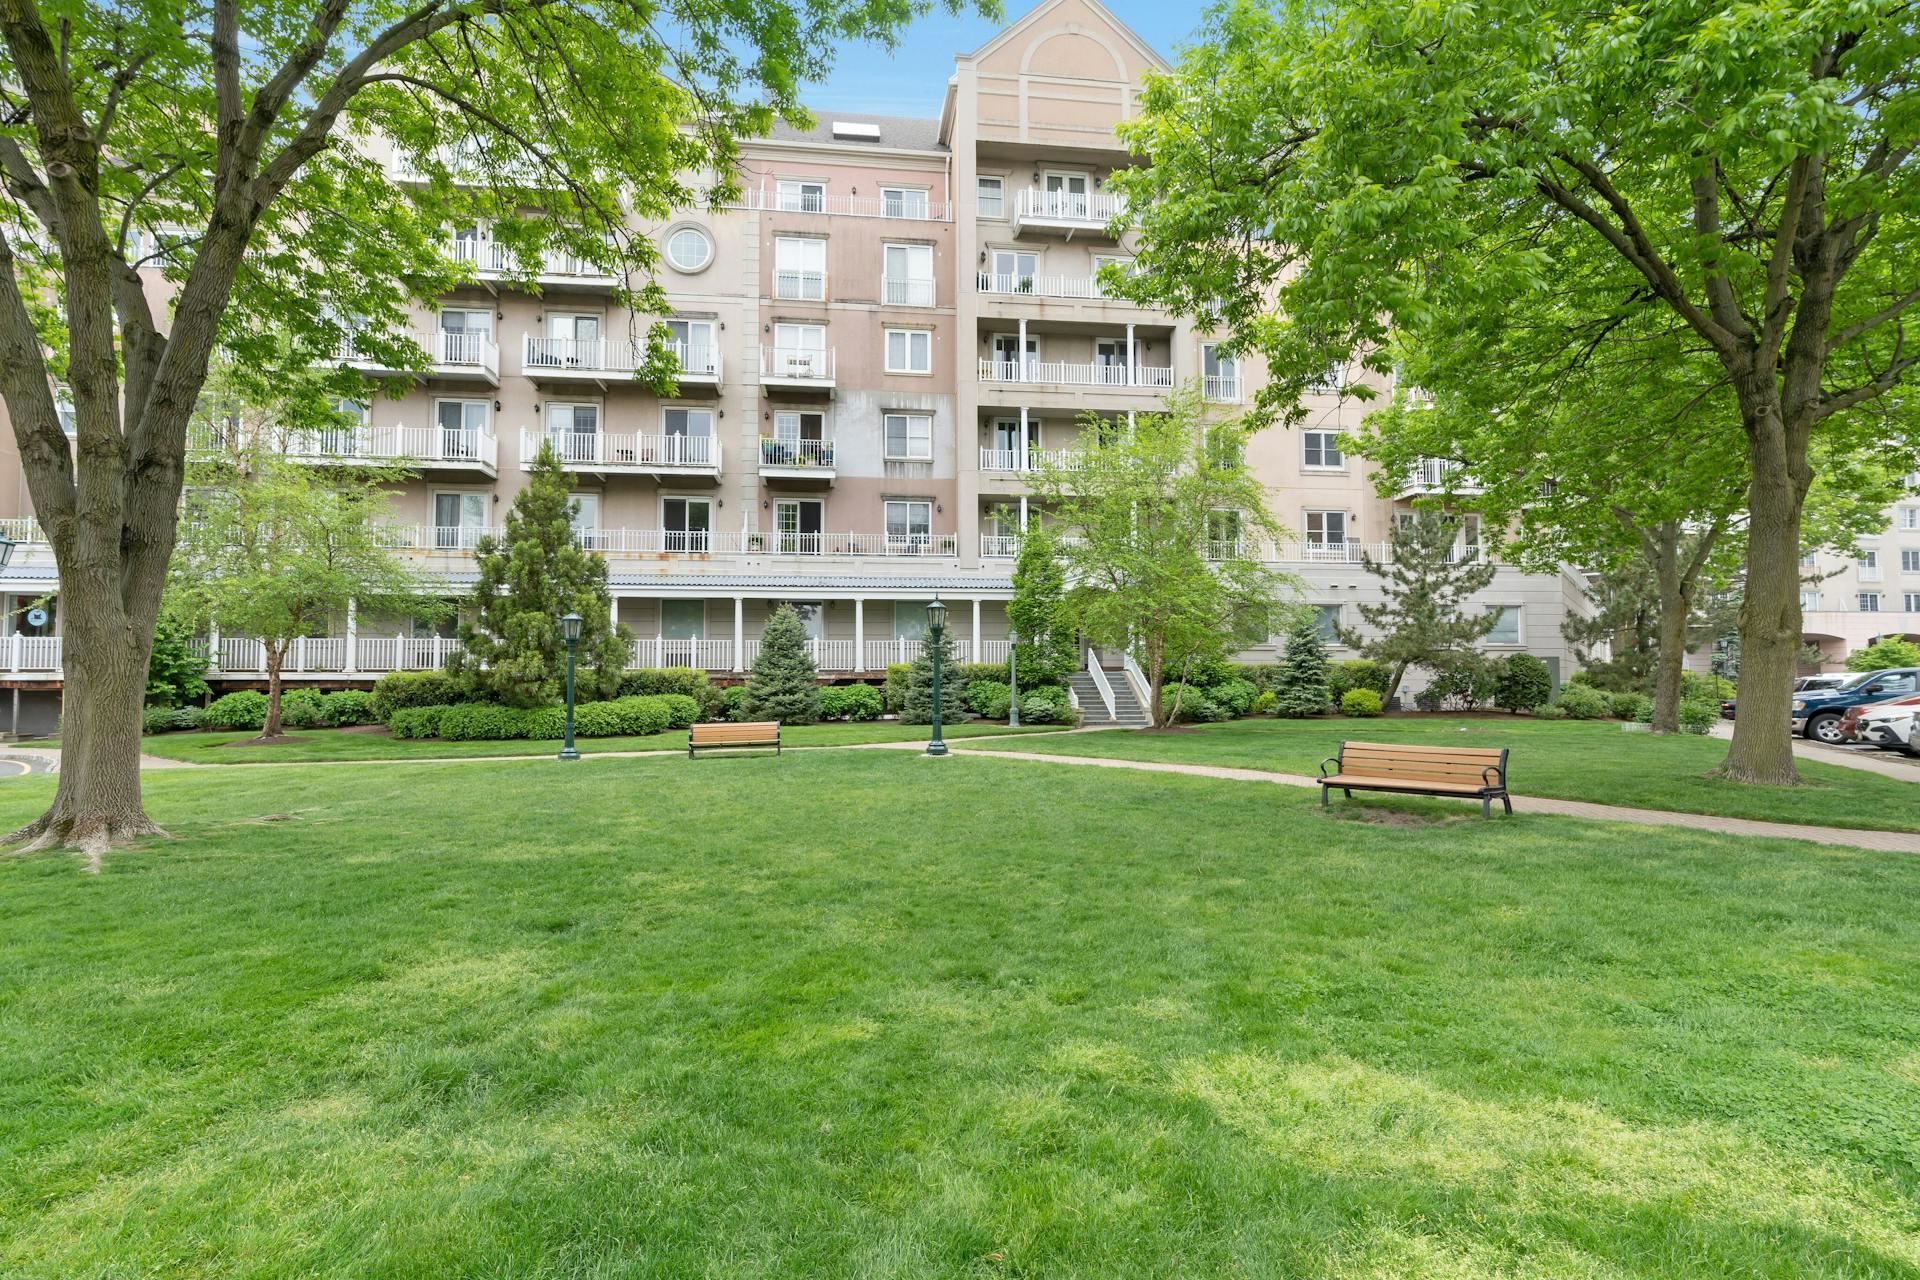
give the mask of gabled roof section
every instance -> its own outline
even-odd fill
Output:
[[[1171,66],[1163,56],[1143,40],[1098,0],[1044,0],[1035,8],[967,56],[975,60],[981,59],[1017,38],[1030,27],[1064,5],[1075,4],[1091,12],[1092,16],[1102,21],[1115,34],[1160,70],[1170,70]]]

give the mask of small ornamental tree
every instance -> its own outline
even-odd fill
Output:
[[[1022,537],[1013,575],[1014,594],[1007,607],[1010,624],[1020,639],[1016,655],[1019,678],[1025,686],[1063,681],[1078,665],[1075,631],[1067,610],[1065,576],[1055,539],[1049,530],[1034,526]]]
[[[1868,672],[1892,668],[1920,667],[1920,645],[1897,638],[1885,638],[1849,655],[1844,664],[1849,672]]]
[[[1383,603],[1357,606],[1361,616],[1376,634],[1369,636],[1345,627],[1339,632],[1343,643],[1387,667],[1390,674],[1383,701],[1391,701],[1408,668],[1418,665],[1441,671],[1490,632],[1499,617],[1494,611],[1468,613],[1464,607],[1467,597],[1491,584],[1497,570],[1491,561],[1469,559],[1455,553],[1455,523],[1436,512],[1423,511],[1393,530],[1391,563],[1383,565],[1367,554],[1362,559],[1366,571],[1382,579]]]
[[[150,706],[177,707],[206,696],[210,690],[204,678],[209,662],[207,655],[194,653],[190,647],[191,629],[177,610],[164,607],[157,621],[154,642],[149,659],[146,699]]]
[[[528,479],[508,514],[503,538],[481,536],[474,550],[479,575],[471,602],[477,616],[459,627],[465,653],[456,653],[448,668],[480,697],[520,708],[553,704],[560,697],[568,658],[560,621],[570,611],[583,619],[577,649],[577,690],[580,701],[615,698],[631,653],[631,632],[613,626],[605,560],[579,546],[572,523],[571,483],[548,442],[543,442]]]
[[[932,630],[928,631],[920,654],[910,666],[906,693],[900,719],[906,723],[931,723],[933,706],[932,677],[933,655],[938,651],[942,672],[941,707],[943,721],[950,722],[956,711],[964,705],[963,691],[955,685],[955,667],[950,630],[943,626],[937,637]]]
[[[1495,705],[1511,712],[1530,711],[1549,702],[1552,691],[1551,671],[1543,660],[1530,654],[1515,653],[1507,656],[1499,665],[1494,694]]]
[[[1272,683],[1272,692],[1276,695],[1275,715],[1294,718],[1324,714],[1332,703],[1327,655],[1318,619],[1309,613],[1295,621],[1288,635],[1285,652]]]
[[[816,666],[810,652],[805,627],[795,609],[784,604],[773,612],[763,633],[741,707],[740,719],[751,721],[777,721],[783,724],[809,724],[820,720],[821,702]]]

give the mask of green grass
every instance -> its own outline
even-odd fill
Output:
[[[28,1278],[223,1277],[1085,1277],[1912,1277],[1920,1272],[1920,860],[1810,845],[1529,817],[1487,823],[1431,801],[1368,809],[1442,823],[1402,828],[1319,814],[1310,792],[1193,778],[1061,768],[987,757],[823,752],[772,758],[638,759],[150,774],[150,808],[179,838],[111,857],[99,878],[58,853],[0,863],[0,1274]],[[51,779],[0,785],[0,822],[19,823],[47,800]]]
[[[291,733],[291,742],[269,746],[230,745],[258,737],[254,732],[204,732],[152,735],[143,739],[143,751],[153,756],[202,764],[223,764],[555,755],[560,747],[558,740],[460,741],[394,739],[381,731],[316,730]],[[784,746],[840,746],[866,743],[926,740],[930,727],[893,722],[839,723],[784,727]],[[686,731],[670,731],[659,735],[582,739],[575,741],[581,753],[687,750]],[[944,728],[944,737],[956,739],[996,734],[1057,732],[1060,726],[1023,726],[1016,731],[1003,724],[968,722]]]
[[[1236,767],[1316,776],[1320,761],[1337,754],[1342,739],[1509,748],[1510,785],[1515,793],[1708,815],[1902,832],[1920,829],[1920,767],[1911,782],[1806,759],[1796,762],[1805,785],[1792,788],[1761,787],[1727,782],[1705,776],[1726,757],[1727,742],[1719,738],[1626,733],[1615,723],[1469,718],[1272,720],[1256,719],[1195,727],[1191,732],[1080,734],[1045,742],[978,745],[988,748]]]

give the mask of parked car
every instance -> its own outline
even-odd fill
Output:
[[[1831,674],[1799,677],[1794,681],[1793,690],[1796,695],[1809,690],[1822,690],[1836,688],[1848,678],[1845,674]],[[1720,710],[1722,718],[1730,720],[1735,719],[1736,700],[1721,701]]]
[[[1909,698],[1869,707],[1861,717],[1859,727],[1859,740],[1878,747],[1903,750],[1914,755],[1920,755],[1920,700]]]
[[[1845,711],[1853,706],[1883,702],[1920,691],[1920,668],[1902,668],[1862,673],[1849,677],[1837,689],[1813,690],[1795,695],[1792,704],[1792,729],[1812,739],[1832,744],[1842,743],[1840,724]]]
[[[1907,708],[1920,707],[1920,693],[1879,703],[1863,703],[1849,708],[1842,716],[1839,731],[1843,742],[1866,742],[1860,731],[1861,721],[1870,713],[1877,714],[1885,708]],[[1876,743],[1875,745],[1898,745]]]

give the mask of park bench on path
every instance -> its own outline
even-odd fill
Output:
[[[1323,807],[1327,805],[1330,788],[1340,788],[1348,799],[1357,790],[1480,799],[1484,817],[1491,817],[1491,803],[1498,798],[1509,815],[1513,811],[1507,788],[1507,749],[1463,748],[1390,743],[1342,742],[1339,755],[1321,762],[1319,782]],[[1334,773],[1327,773],[1328,764],[1336,767]]]
[[[781,747],[779,722],[717,722],[693,724],[689,731],[688,755],[691,760],[698,749],[719,748],[773,747],[779,756]]]

